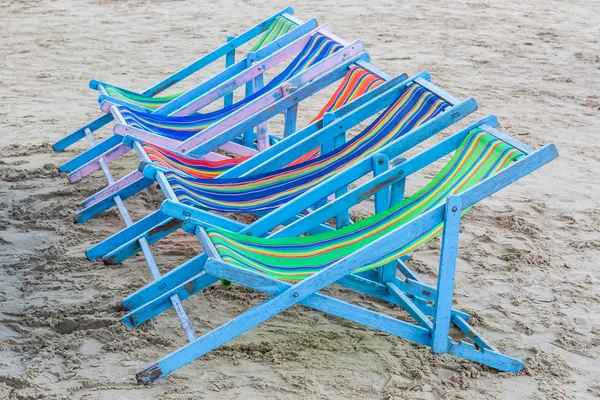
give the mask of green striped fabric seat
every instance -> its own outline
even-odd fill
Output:
[[[491,135],[479,129],[474,129],[466,138],[448,163],[439,174],[418,192],[385,211],[336,231],[316,235],[293,238],[258,238],[234,233],[218,228],[208,228],[207,232],[217,251],[224,261],[240,267],[263,273],[275,278],[293,281],[302,280],[363,247],[441,204],[451,195],[460,193],[500,170],[523,155],[520,151]],[[444,224],[440,225],[411,241],[400,242],[395,250],[361,268],[357,272],[379,267],[415,250],[441,233]]]
[[[280,37],[286,34],[297,27],[297,24],[284,17],[280,16],[275,19],[261,37],[254,45],[251,49],[251,51],[255,51],[260,49],[264,47]]]
[[[147,96],[118,88],[108,86],[106,89],[108,96],[112,97],[118,100],[124,101],[152,111],[157,109],[183,94],[185,92],[180,92],[168,95],[153,97]]]
[[[152,111],[158,109],[172,100],[180,96],[183,92],[176,93],[169,95],[153,97],[140,94],[131,91],[109,86],[106,89],[108,96]],[[280,16],[275,19],[251,49],[252,52],[260,49],[299,26],[285,17]]]

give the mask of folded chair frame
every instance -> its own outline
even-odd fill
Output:
[[[416,156],[397,165],[379,175],[373,180],[351,191],[332,202],[328,210],[322,207],[319,221],[336,215],[338,209],[344,209],[375,193],[382,195],[381,188],[386,187],[388,191],[383,197],[388,203],[393,197],[388,190],[400,187],[408,176],[455,150],[470,132],[477,127],[523,152],[525,156],[506,168],[459,194],[448,197],[445,203],[398,227],[386,235],[296,284],[285,282],[223,262],[204,230],[202,221],[187,219],[184,227],[198,236],[208,257],[204,270],[184,283],[127,316],[123,322],[134,327],[148,318],[147,312],[166,308],[164,298],[175,293],[184,299],[202,289],[207,277],[227,280],[267,293],[273,297],[147,367],[136,375],[139,382],[152,383],[296,304],[299,304],[428,346],[436,353],[450,353],[507,372],[519,372],[524,365],[522,361],[500,353],[468,323],[469,315],[452,309],[452,304],[461,216],[464,211],[480,201],[553,160],[558,154],[554,145],[546,145],[538,150],[534,150],[496,130],[497,120],[491,116],[474,124]],[[369,279],[352,272],[398,247],[398,243],[405,243],[432,229],[443,222],[442,242],[436,287],[427,286],[401,259],[395,263],[392,276],[380,271],[375,278]],[[367,295],[401,306],[415,320],[414,324],[387,316],[319,293],[319,291],[333,284],[338,284]],[[454,340],[449,334],[452,324],[470,341]],[[396,277],[396,268],[402,273],[403,279]],[[396,199],[403,197],[396,193]]]
[[[278,89],[272,89],[255,100],[236,110],[223,120],[217,121],[183,142],[170,139],[128,126],[116,106],[121,102],[117,99],[103,95],[99,97],[102,110],[113,115],[117,122],[114,128],[114,134],[99,144],[75,157],[61,167],[61,172],[70,171],[68,177],[71,182],[79,181],[100,168],[98,159],[101,155],[106,162],[110,162],[129,152],[131,148],[122,143],[123,135],[132,135],[155,144],[185,152],[194,147],[194,143],[201,142],[218,134],[224,125],[219,123],[225,121],[238,122],[259,109],[267,106],[277,99],[285,95],[288,90],[292,90],[309,82],[308,78],[324,73],[346,59],[364,51],[364,44],[359,41],[349,43],[330,33],[331,27],[326,24],[296,37],[304,30],[296,29],[278,40],[288,39],[293,34],[295,40],[280,49],[272,43],[249,58],[243,60],[172,100],[158,109],[150,113],[158,115],[190,115],[230,93],[236,88],[246,84],[247,96],[264,87],[264,73],[284,61],[290,56],[299,53],[312,37],[319,34],[345,47],[343,49],[288,79]],[[243,156],[253,154],[249,147],[233,143],[223,142],[220,147]],[[268,145],[269,136],[266,125],[260,125],[258,129],[258,141],[261,149]],[[127,108],[147,113],[147,110],[127,103]],[[215,159],[219,159],[212,148],[204,157]],[[101,84],[96,85],[100,93],[106,93],[105,87]],[[246,136],[254,138],[253,132],[246,132]],[[244,143],[250,145],[251,141],[244,139]],[[248,87],[254,88],[248,92]]]
[[[297,24],[299,31],[292,34],[285,39],[286,34],[264,47],[272,45],[267,51],[262,53],[267,54],[284,45],[317,26],[316,20],[312,19],[305,23],[294,17],[294,11],[292,7],[287,7],[249,29],[236,37],[228,36],[225,43],[192,63],[145,90],[140,94],[153,97],[194,74],[221,58],[225,57],[225,67],[229,68],[235,64],[235,54],[237,49],[266,31],[277,18],[284,17]],[[53,149],[58,152],[63,150],[87,136],[86,131],[94,132],[113,120],[113,116],[107,113],[85,125],[62,139],[53,145]],[[63,166],[60,172],[66,172],[73,169],[72,165]],[[98,81],[92,80],[89,86],[96,90]],[[232,101],[232,96],[228,95],[225,99],[225,105]]]

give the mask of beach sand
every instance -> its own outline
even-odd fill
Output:
[[[598,174],[600,167],[600,4],[597,0],[461,1],[304,1],[294,5],[298,18],[330,22],[336,33],[347,39],[363,39],[376,66],[392,74],[428,69],[434,83],[460,98],[476,97],[479,111],[428,144],[489,113],[498,115],[503,130],[533,147],[555,142],[561,156],[556,161],[477,205],[463,220],[454,304],[475,316],[476,327],[504,353],[527,360],[522,374],[503,373],[448,355],[436,356],[426,347],[296,306],[152,386],[136,385],[135,372],[186,343],[175,312],[169,311],[134,331],[121,326],[118,301],[147,283],[151,278],[140,255],[113,267],[85,260],[84,250],[124,225],[114,210],[83,225],[73,225],[71,218],[80,201],[107,184],[99,172],[73,186],[56,168],[86,147],[82,143],[56,155],[50,145],[99,114],[96,93],[87,88],[91,77],[138,90],[144,89],[249,26],[289,4],[279,0],[207,2],[179,1],[42,0],[38,1],[0,1],[0,305],[0,399],[251,399],[350,399],[597,398],[600,394],[600,214]],[[267,297],[236,285],[228,289],[215,285],[184,303],[198,333],[207,332]],[[153,248],[162,270],[167,271],[201,250],[196,238],[177,232]],[[416,252],[411,265],[429,282],[434,282],[439,250],[438,240]],[[157,208],[162,200],[155,189],[125,202],[135,220]],[[336,287],[327,293],[400,318],[401,310]],[[300,107],[304,122],[316,113],[331,91],[326,91]],[[111,170],[119,177],[137,165],[135,156],[111,164]],[[433,168],[408,179],[411,192],[433,175]],[[371,213],[369,201],[357,213]],[[198,82],[216,67],[186,84]],[[281,119],[271,126],[281,132]]]

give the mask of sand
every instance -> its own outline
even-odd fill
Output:
[[[464,218],[456,286],[456,306],[474,314],[477,328],[505,353],[527,360],[522,374],[501,373],[452,356],[435,356],[427,348],[297,306],[150,387],[135,384],[135,372],[186,342],[174,313],[169,311],[137,330],[128,330],[118,322],[123,313],[115,307],[120,299],[151,279],[140,256],[113,267],[85,260],[84,250],[123,225],[114,211],[78,227],[70,222],[80,200],[106,185],[100,173],[72,186],[55,170],[85,147],[81,145],[55,155],[50,144],[98,114],[95,93],[86,88],[90,77],[141,90],[195,58],[229,35],[289,4],[278,0],[209,2],[177,1],[42,0],[38,1],[0,1],[0,335],[0,398],[17,399],[230,399],[235,398],[296,399],[597,398],[600,394],[600,229],[598,131],[600,122],[600,4],[597,0],[461,1],[305,1],[295,6],[298,17],[330,22],[335,32],[348,39],[364,39],[375,64],[389,73],[431,71],[433,82],[459,97],[475,96],[481,109],[447,133],[492,112],[499,116],[503,129],[533,147],[555,142],[562,156],[557,161],[479,204]],[[264,295],[236,286],[226,289],[216,285],[184,303],[198,332],[205,332],[265,299]],[[180,232],[154,247],[159,263],[165,272],[201,249],[195,239]],[[415,254],[411,265],[433,283],[440,242],[434,242]],[[338,288],[329,293],[393,316],[404,316],[400,310]],[[140,195],[126,203],[136,219],[156,208],[162,199],[155,192]],[[303,120],[310,118],[324,102],[325,94],[301,108]],[[118,177],[136,165],[133,156],[112,165]],[[422,185],[434,170],[428,170],[408,180],[410,191]],[[358,212],[370,213],[368,201]]]

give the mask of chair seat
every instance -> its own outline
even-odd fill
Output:
[[[212,112],[204,113],[196,113],[186,116],[180,116],[160,115],[132,110],[124,106],[118,107],[127,124],[135,128],[168,138],[182,141],[187,139],[253,101],[273,89],[278,87],[285,81],[307,69],[342,49],[342,45],[318,33],[311,37],[304,47],[285,69],[262,88],[233,104]]]
[[[106,89],[108,96],[121,100],[146,109],[151,112],[161,107],[179,96],[184,92],[175,93],[175,94],[153,97],[144,95],[114,87],[108,86]]]
[[[250,157],[242,157],[219,161],[201,160],[180,154],[159,146],[144,141],[142,146],[152,162],[164,168],[170,169],[174,172],[201,179],[212,179],[241,163]],[[326,112],[334,111],[356,99],[371,90],[381,85],[385,81],[363,68],[354,66],[347,74],[330,99],[311,122],[312,123],[322,118]],[[319,149],[315,149],[290,164],[295,165],[319,156]]]
[[[180,202],[189,205],[225,212],[253,212],[274,209],[284,204],[338,172],[352,165],[443,112],[449,105],[433,93],[417,85],[411,85],[376,119],[363,131],[345,144],[328,153],[305,162],[269,173],[253,175],[248,177],[210,180],[202,180],[168,171],[165,175]]]
[[[523,155],[520,151],[480,129],[476,129],[469,134],[444,168],[422,189],[385,211],[333,232],[294,238],[258,238],[234,233],[217,228],[206,229],[211,241],[224,261],[280,279],[289,280],[302,280],[363,247],[402,225],[406,224],[424,213],[444,203],[450,195],[458,194],[497,172]],[[360,268],[357,272],[381,266],[415,250],[441,233],[443,224],[423,233],[417,238],[400,243],[394,251]]]

